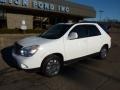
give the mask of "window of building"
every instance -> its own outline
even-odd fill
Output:
[[[47,27],[49,24],[49,18],[47,17],[34,16],[33,25],[35,30],[36,29],[41,29],[39,28],[43,29],[47,29]]]
[[[6,28],[7,26],[6,14],[4,9],[0,8],[0,28]]]

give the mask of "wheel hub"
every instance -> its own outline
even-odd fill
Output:
[[[46,70],[46,72],[50,75],[55,75],[59,73],[60,67],[60,62],[57,60],[50,60],[47,65]]]

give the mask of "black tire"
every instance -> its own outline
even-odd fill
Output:
[[[103,46],[98,55],[98,57],[101,59],[105,59],[107,56],[108,52],[108,48],[104,46],[104,48]]]
[[[43,60],[43,62],[41,66],[41,70],[42,74],[46,76],[51,77],[58,75],[60,71],[62,66],[61,59],[61,58],[55,55],[51,55],[49,56]]]

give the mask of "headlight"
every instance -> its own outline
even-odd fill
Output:
[[[34,46],[24,47],[20,50],[20,52],[21,56],[30,57],[34,55],[38,50],[39,45],[32,45]]]

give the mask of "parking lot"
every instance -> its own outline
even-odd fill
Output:
[[[19,90],[23,89],[36,90],[120,90],[120,33],[114,32],[115,33],[110,33],[110,34],[112,38],[112,48],[111,48],[107,59],[105,60],[101,60],[94,58],[88,57],[90,58],[85,58],[85,59],[73,64],[64,67],[62,71],[59,75],[55,77],[49,78],[43,76],[37,71],[29,71],[19,70],[15,68],[14,67],[14,63],[12,63],[13,58],[11,56],[11,46],[8,46],[2,49],[1,48],[0,59],[0,90]]]

